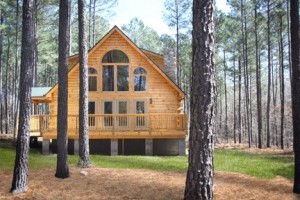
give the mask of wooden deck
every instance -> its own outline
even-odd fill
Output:
[[[187,124],[187,115],[183,114],[107,114],[103,115],[89,115],[89,139],[99,139],[144,138],[183,138],[186,136]],[[33,115],[31,118],[31,136],[40,136],[46,139],[55,139],[57,135],[56,125],[57,117],[56,115]],[[75,139],[79,137],[79,119],[78,115],[68,115],[68,138]]]

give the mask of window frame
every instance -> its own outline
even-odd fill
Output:
[[[94,67],[88,67],[88,92],[98,92],[98,78],[99,80],[98,74],[99,74],[97,69]],[[96,82],[96,90],[90,90],[90,84],[89,86],[90,82],[90,77],[97,77],[95,78]],[[97,72],[95,73],[91,73],[90,75],[89,70],[89,69],[93,69]]]
[[[101,80],[101,92],[121,92],[119,93],[127,92],[131,91],[130,86],[131,77],[130,70],[130,60],[127,54],[121,50],[117,49],[113,49],[108,51],[104,54],[104,55],[101,60],[101,73],[102,71]],[[119,91],[118,88],[118,68],[119,66],[128,67],[128,90],[126,91]],[[103,67],[105,66],[113,66],[113,90],[108,91],[104,90]],[[103,62],[104,59],[106,55],[113,51],[118,51],[123,53],[126,57],[128,61],[129,62]]]
[[[148,75],[147,70],[143,67],[140,66],[136,67],[133,71],[133,91],[135,92],[139,92],[137,93],[142,92],[147,92],[148,88],[147,89],[148,84],[148,80],[147,75]],[[135,78],[136,76],[141,77],[145,77],[145,90],[135,90]],[[140,68],[142,69],[146,72],[144,73],[137,73],[136,75],[135,71]]]

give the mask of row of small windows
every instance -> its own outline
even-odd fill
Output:
[[[129,91],[129,66],[127,65],[103,65],[102,68],[102,91]],[[146,91],[146,75],[147,73],[145,69],[141,67],[139,67],[134,70],[133,75],[134,73],[134,91]],[[88,68],[89,80],[89,91],[97,91],[97,70],[93,68]]]

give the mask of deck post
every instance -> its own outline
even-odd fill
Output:
[[[145,139],[145,154],[148,156],[152,156],[153,154],[153,139]]]
[[[181,138],[183,139],[178,139],[179,154],[181,156],[185,156],[186,154],[186,149],[185,138]]]
[[[49,155],[50,153],[50,139],[44,139],[43,137],[42,146],[42,154],[45,155]]]
[[[111,154],[112,156],[117,155],[118,155],[118,139],[111,139]]]
[[[78,139],[74,139],[74,155],[79,155],[79,140]]]

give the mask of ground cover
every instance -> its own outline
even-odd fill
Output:
[[[54,177],[56,161],[56,155],[51,155],[45,156],[41,155],[39,149],[31,149],[29,164],[29,189],[27,193],[17,195],[13,195],[8,192],[10,188],[15,153],[13,145],[7,143],[0,140],[0,199],[117,199],[182,199],[184,190],[185,180],[185,173],[187,166],[187,157],[168,157],[126,156],[107,156],[91,155],[93,166],[85,171],[89,172],[87,176],[80,175],[81,169],[76,167],[78,156],[69,156],[70,170],[70,178],[63,180],[58,179]],[[238,149],[231,149],[223,148],[216,148],[214,157],[215,165],[215,199],[293,199],[300,198],[292,193],[293,156],[290,152],[277,151],[270,153],[264,150],[263,151]]]

